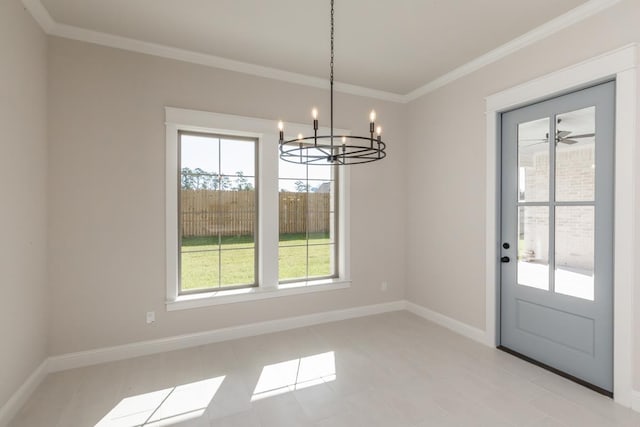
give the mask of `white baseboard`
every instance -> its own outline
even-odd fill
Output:
[[[392,302],[312,314],[238,326],[141,342],[50,357],[41,364],[4,406],[0,408],[0,427],[4,427],[16,414],[48,373],[158,353],[224,341],[336,321],[395,311],[406,310],[473,340],[486,344],[485,331],[479,329],[414,303],[402,300]],[[640,413],[640,392],[632,391],[632,408]]]
[[[640,391],[634,390],[632,390],[632,399],[631,406],[634,411],[639,412],[640,412]]]
[[[405,300],[392,302],[312,314],[238,326],[198,333],[189,334],[111,347],[85,351],[49,357],[37,368],[25,382],[0,409],[0,427],[4,427],[18,412],[45,377],[49,373],[114,361],[213,343],[240,338],[281,331],[307,326],[395,311],[405,310]]]
[[[48,359],[45,359],[27,379],[22,385],[2,407],[0,407],[0,427],[6,426],[22,407],[26,402],[48,373]]]
[[[405,309],[405,301],[395,301],[387,303],[358,307],[274,320],[220,329],[122,345],[55,356],[49,358],[49,372],[54,372],[147,355],[246,337],[292,329],[307,326],[394,311],[399,311]]]
[[[451,330],[461,335],[486,345],[486,336],[485,331],[474,327],[422,306],[406,301],[406,308],[408,311],[435,323]]]

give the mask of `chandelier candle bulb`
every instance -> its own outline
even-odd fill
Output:
[[[318,123],[318,112],[317,108],[313,108],[312,110],[313,124],[314,131],[316,131],[315,134],[317,137]]]
[[[370,133],[372,134],[372,138],[370,139],[373,139],[373,135],[375,127],[375,124],[376,114],[375,110],[372,110],[369,117],[370,119]]]
[[[284,139],[284,132],[283,134],[284,125],[282,121],[280,121],[278,122],[279,136],[280,142],[282,143]]]
[[[317,121],[318,114],[318,110],[314,107],[312,110],[313,123],[314,135],[314,146],[317,146],[318,120]]]
[[[370,147],[373,151],[374,143],[375,121],[376,115],[375,111],[372,110],[370,114]]]

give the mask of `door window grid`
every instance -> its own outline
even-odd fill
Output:
[[[567,226],[571,219],[562,218],[562,224],[557,223],[557,210],[570,207],[595,210],[595,152],[593,148],[582,148],[587,144],[595,145],[595,106],[519,124],[518,129],[518,194],[516,199],[518,208],[518,266],[516,274],[518,284],[594,301],[594,254],[595,243],[593,236],[595,225],[593,220],[587,222],[587,227],[580,231],[585,235],[581,251],[589,253],[576,262],[567,260],[577,252],[558,253],[556,240],[559,228],[566,233],[561,237],[576,240],[576,233],[571,234]],[[527,243],[525,230],[540,223],[539,215],[529,216],[524,214],[526,208],[547,207],[547,223],[542,232],[548,235],[548,242],[538,239],[535,246],[548,248],[548,255],[537,253]],[[572,153],[582,161],[580,171],[582,181],[558,180],[558,156]],[[523,166],[523,148],[539,145],[547,145],[548,150],[539,150],[537,162],[530,161],[529,168]],[[570,131],[567,122],[571,122],[572,116],[580,116],[589,125],[580,132]],[[532,138],[531,129],[537,125],[538,130],[547,125],[548,133]],[[575,165],[560,161],[560,170],[566,175]],[[581,144],[581,150],[569,150],[566,145]],[[540,183],[548,183],[548,198],[544,197],[545,189]],[[528,196],[527,190],[533,188],[534,196]],[[556,195],[559,191],[564,201],[560,201]],[[565,250],[567,245],[562,242],[558,245]],[[592,195],[591,200],[580,200],[586,199],[585,195]],[[536,168],[539,176],[530,172]],[[555,135],[552,145],[550,135]],[[581,215],[584,219],[590,215]],[[548,273],[548,279],[542,276]],[[586,150],[587,154],[579,153]]]

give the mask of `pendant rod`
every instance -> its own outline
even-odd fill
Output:
[[[331,0],[331,42],[330,47],[331,51],[330,68],[330,123],[331,149],[331,153],[333,156],[334,140],[334,77],[334,0]]]

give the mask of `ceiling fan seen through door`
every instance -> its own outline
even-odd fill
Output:
[[[574,135],[572,131],[557,130],[555,139],[556,143],[561,143],[571,145],[579,142],[579,139],[587,138],[591,138],[595,136],[595,133],[576,134]],[[521,142],[530,141],[533,143],[530,146],[549,142],[549,133],[546,133],[544,139],[526,139],[520,140]],[[558,125],[561,123],[562,119],[557,120]]]

